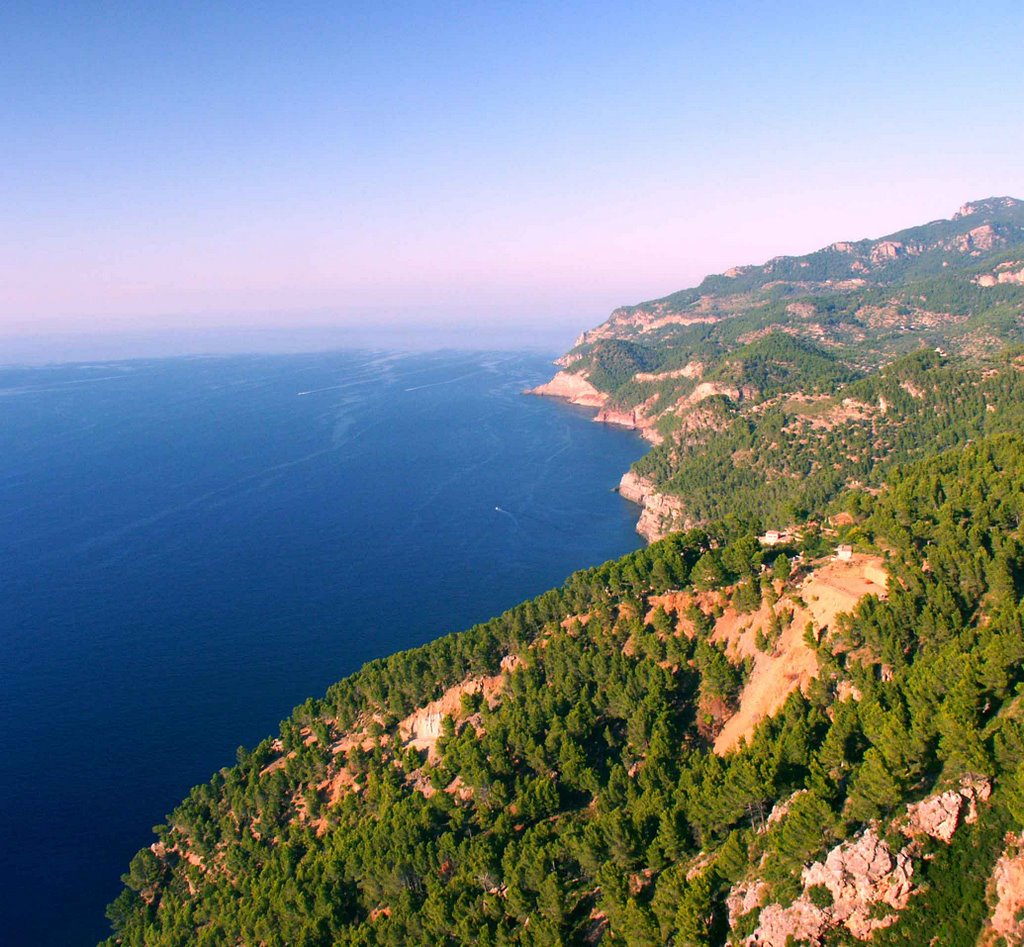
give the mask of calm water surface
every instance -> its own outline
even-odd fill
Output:
[[[551,375],[546,358],[504,353],[401,355],[350,352],[299,356],[195,358],[0,370],[0,706],[5,744],[0,759],[0,884],[5,944],[70,945],[94,943],[108,932],[103,913],[130,858],[190,787],[232,761],[238,744],[254,745],[300,702],[372,659],[470,625],[559,583],[573,570],[618,556],[640,545],[633,528],[637,511],[610,490],[645,447],[633,434],[588,422],[591,413],[519,392]]]

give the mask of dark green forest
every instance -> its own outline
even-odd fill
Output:
[[[938,895],[955,883],[981,895],[1005,827],[1024,825],[1024,722],[1019,714],[1024,668],[1024,445],[1015,434],[999,434],[893,470],[889,488],[863,506],[858,544],[883,553],[892,578],[887,599],[870,596],[817,642],[821,672],[806,695],[798,692],[736,752],[716,756],[701,729],[697,709],[709,696],[729,700],[745,676],[707,636],[714,615],[692,615],[693,634],[682,634],[650,603],[658,593],[697,586],[729,592],[750,583],[772,596],[765,574],[792,584],[788,563],[727,523],[670,537],[622,560],[575,574],[562,586],[466,632],[369,664],[282,723],[279,744],[267,740],[192,793],[158,830],[158,855],[144,848],[125,875],[125,891],[108,909],[118,944],[261,944],[556,943],[722,944],[728,934],[724,900],[731,886],[754,873],[769,885],[770,899],[784,905],[800,893],[799,869],[839,841],[970,772],[993,778],[996,790],[977,824],[922,868],[931,884],[878,943],[911,943],[924,923],[941,944],[954,928],[975,937],[986,913],[980,907],[964,922],[958,902]],[[497,674],[508,654],[520,659],[495,703],[468,696],[460,712],[445,719],[434,764],[396,739],[397,720],[469,676]],[[367,739],[345,757],[358,787],[327,807],[315,787],[336,763],[331,748],[355,730]],[[784,818],[764,832],[763,813],[797,790],[805,790]],[[860,700],[836,700],[843,682],[858,689]],[[757,917],[741,917],[732,935],[752,930]],[[800,552],[814,556],[814,535]]]

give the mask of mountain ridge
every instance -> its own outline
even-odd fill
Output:
[[[953,402],[938,406],[929,393],[934,386],[948,396],[955,384],[962,397],[973,400],[977,386],[990,386],[993,371],[1015,388],[1016,368],[1006,370],[1002,352],[1024,342],[1024,202],[1008,196],[965,203],[952,218],[904,229],[875,240],[834,243],[809,255],[775,258],[762,265],[736,268],[707,278],[697,287],[614,311],[603,324],[584,333],[558,363],[561,369],[552,381],[532,392],[598,408],[597,420],[638,429],[655,447],[622,478],[621,493],[644,506],[638,530],[649,540],[708,520],[690,484],[697,468],[705,481],[715,436],[734,442],[734,457],[714,459],[719,468],[734,473],[751,450],[761,455],[770,447],[773,423],[795,438],[822,440],[820,427],[831,424],[830,443],[862,437],[857,428],[868,425],[876,442],[889,443],[899,424],[923,437],[924,406],[885,389],[887,373],[903,373],[902,384],[919,393],[916,400],[952,417],[962,412]],[[892,456],[878,456],[830,487],[831,496],[856,483],[877,488]],[[962,438],[978,434],[995,420],[976,413],[972,421],[957,416]],[[992,392],[980,410],[1016,411],[1017,399]],[[777,487],[783,477],[823,472],[803,466],[761,471]],[[742,512],[780,521],[780,504],[763,503]],[[937,353],[945,368],[927,362],[927,353]],[[966,365],[977,370],[971,378],[959,377]]]
[[[694,301],[693,294],[713,293],[723,289],[738,288],[762,275],[772,275],[780,279],[782,273],[806,268],[828,256],[835,265],[827,269],[832,280],[838,275],[853,279],[871,271],[869,264],[886,269],[886,263],[920,255],[926,248],[954,254],[958,250],[976,256],[995,248],[1024,244],[1024,202],[1010,196],[967,202],[949,219],[940,218],[925,224],[899,230],[881,237],[836,242],[807,254],[775,256],[762,264],[748,264],[731,267],[720,274],[711,274],[695,287],[636,304],[618,307],[609,318],[654,309],[672,311]],[[589,336],[585,331],[575,344],[585,344]],[[734,281],[731,285],[721,283],[726,279]],[[980,232],[971,238],[971,230]],[[924,243],[931,236],[932,243]]]

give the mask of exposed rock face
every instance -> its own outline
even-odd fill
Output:
[[[984,274],[976,278],[975,282],[980,286],[987,288],[999,285],[1024,285],[1024,263],[1017,261],[1000,264],[992,274]]]
[[[797,791],[786,799],[775,803],[766,821],[766,825],[768,828],[780,822],[788,813],[796,799],[808,792],[805,788]]]
[[[825,859],[806,867],[801,874],[804,892],[787,908],[771,903],[760,914],[758,928],[745,943],[765,947],[785,947],[790,936],[802,944],[821,945],[826,932],[842,925],[859,940],[867,940],[875,930],[891,925],[915,892],[913,855],[919,851],[919,843],[912,841],[895,853],[872,826],[851,841],[844,842],[829,851]],[[948,844],[961,823],[977,819],[977,804],[989,799],[992,784],[986,776],[964,776],[958,790],[949,790],[908,806],[904,833],[911,836],[924,834]],[[1003,877],[1007,893],[1005,913],[994,915],[992,925],[1015,922],[1016,911],[1024,904],[1024,852],[1007,858],[1003,873],[997,866],[996,883]],[[832,904],[821,908],[810,899],[809,889],[821,885],[831,894]],[[769,820],[770,825],[784,816],[795,796],[776,806]],[[1024,937],[1024,923],[1019,932]]]
[[[630,471],[622,476],[619,486],[619,492],[625,499],[638,504],[643,504],[647,496],[657,491],[653,482]]]
[[[757,879],[750,881],[741,881],[732,887],[726,899],[726,905],[728,912],[729,927],[733,928],[739,918],[760,906],[768,887],[764,881]]]
[[[949,791],[922,801],[908,807],[909,823],[906,829],[912,834],[923,833],[947,843],[952,839],[960,820],[960,814],[964,804],[964,799],[958,792]]]
[[[870,255],[871,262],[877,265],[885,261],[896,259],[906,254],[907,249],[902,242],[894,241],[881,241],[872,248]]]
[[[701,324],[712,324],[720,321],[721,315],[708,313],[682,313],[661,304],[653,304],[636,307],[623,307],[614,311],[606,322],[581,334],[576,341],[577,346],[619,336],[624,329],[641,334],[648,333],[672,325],[687,326]]]
[[[957,213],[953,216],[952,220],[958,220],[975,214],[982,210],[989,209],[1011,209],[1016,207],[1022,202],[1010,197],[1002,197],[1000,198],[991,198],[983,201],[975,202],[969,202],[961,206]]]
[[[642,426],[643,420],[642,414],[635,409],[624,409],[602,408],[594,419],[598,422],[612,424],[634,429]]]
[[[836,699],[839,703],[848,700],[853,700],[858,701],[862,699],[862,692],[851,682],[847,680],[841,680],[837,688]]]
[[[792,617],[768,654],[754,649],[752,670],[739,695],[738,705],[715,737],[714,749],[720,756],[733,751],[751,736],[761,721],[778,713],[795,688],[804,691],[819,672],[817,654],[804,640],[804,629],[809,621],[822,628],[821,622],[815,622],[810,612],[793,604]],[[754,628],[766,626],[771,619],[772,608],[765,602],[758,611],[748,616],[750,631],[747,635],[748,639],[756,635]]]
[[[594,420],[598,422],[612,424],[639,431],[646,439],[656,444],[662,442],[662,436],[654,429],[655,419],[647,413],[652,411],[658,396],[654,396],[635,408],[617,408],[605,406],[598,413]]]
[[[1008,836],[1006,848],[996,864],[993,874],[993,881],[996,903],[988,926],[995,935],[1004,938],[1007,944],[1013,947],[1024,944],[1024,859],[1024,834]]]
[[[610,395],[600,391],[589,382],[584,373],[574,373],[566,371],[558,371],[551,381],[524,392],[533,395],[562,398],[573,404],[600,409],[594,421],[612,424],[640,431],[646,439],[656,444],[661,442],[662,438],[654,428],[655,419],[646,413],[652,406],[654,398],[634,408],[624,409],[606,407]]]
[[[669,371],[654,373],[641,372],[637,373],[633,376],[633,380],[639,382],[651,382],[680,377],[693,378],[701,378],[705,368],[702,362],[696,361],[692,361],[682,368]]]
[[[805,693],[819,671],[817,652],[806,642],[805,631],[809,623],[817,633],[834,626],[838,614],[852,611],[865,595],[885,596],[887,575],[882,569],[883,561],[877,557],[856,554],[848,560],[836,559],[813,570],[800,583],[799,600],[784,594],[774,607],[765,601],[755,612],[740,616],[730,607],[726,608],[712,635],[712,641],[726,643],[729,656],[752,659],[753,666],[739,696],[738,707],[715,738],[714,749],[719,755],[731,752],[750,736],[764,719],[775,715],[784,705],[790,694],[798,688]],[[767,626],[775,614],[788,612],[790,617],[770,651],[764,652],[756,645],[756,629]],[[868,569],[876,567],[882,572],[881,583],[868,578]],[[737,638],[734,633],[740,628],[744,629]]]
[[[489,706],[494,706],[499,700],[498,696],[508,675],[518,666],[518,661],[511,661],[507,664],[504,658],[502,664],[502,673],[491,677],[480,677],[470,678],[449,688],[441,697],[417,709],[398,724],[398,737],[407,745],[419,750],[426,750],[430,761],[434,763],[438,758],[436,744],[442,733],[444,716],[455,718],[461,716],[463,695],[481,694]]]
[[[948,844],[952,839],[961,822],[972,823],[977,819],[977,803],[986,801],[991,794],[991,783],[985,776],[965,776],[961,781],[960,789],[947,791],[927,798],[920,802],[907,805],[907,824],[902,828],[906,835],[924,834]]]
[[[896,909],[905,907],[913,891],[913,865],[906,849],[893,853],[886,842],[869,829],[853,843],[843,843],[830,851],[824,862],[817,862],[805,869],[802,876],[805,886],[824,885],[832,894],[834,903],[830,910],[833,920],[842,923],[856,936],[863,938],[876,928],[887,926],[894,918],[872,918],[871,905],[883,904]]]
[[[801,318],[809,320],[814,319],[817,314],[817,309],[812,303],[791,303],[786,306],[786,311]]]
[[[985,224],[972,230],[954,239],[954,247],[961,252],[971,253],[988,251],[992,249],[999,243],[1005,242],[998,235],[991,225]]]
[[[574,404],[592,407],[602,407],[607,400],[608,395],[599,391],[581,374],[576,374],[564,371],[559,371],[552,380],[528,391],[527,393],[542,396],[563,398]]]
[[[754,396],[754,390],[748,387],[740,388],[727,386],[713,382],[700,382],[684,400],[685,404],[689,406],[695,405],[708,398],[716,396],[723,396],[734,401],[738,401]]]
[[[824,933],[830,928],[845,926],[857,939],[867,939],[875,929],[889,926],[896,918],[895,913],[884,913],[886,907],[895,911],[905,907],[914,891],[913,881],[914,869],[907,849],[893,853],[886,842],[878,837],[873,829],[869,829],[854,841],[841,843],[829,852],[824,862],[816,862],[803,870],[802,879],[806,891],[785,909],[777,904],[770,905],[761,912],[758,928],[746,943],[766,947],[786,947],[788,938],[814,945],[821,945]],[[821,908],[811,900],[807,890],[815,886],[826,887],[833,898],[831,906]]]
[[[828,925],[826,910],[818,907],[802,896],[785,909],[777,904],[770,904],[762,910],[759,919],[759,927],[746,943],[750,945],[762,945],[762,947],[786,947],[792,942],[820,947],[822,935]]]
[[[636,530],[649,542],[654,542],[677,530],[690,528],[693,524],[686,516],[681,499],[658,492],[652,482],[630,471],[622,476],[619,487],[620,494],[627,500],[642,505],[643,509]]]

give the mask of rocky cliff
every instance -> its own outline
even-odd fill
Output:
[[[587,379],[584,374],[571,373],[566,371],[558,371],[550,381],[527,391],[526,394],[562,398],[574,404],[590,407],[602,407],[608,399],[608,394],[597,390]]]
[[[674,531],[689,528],[693,523],[687,519],[682,503],[678,498],[659,492],[652,481],[639,476],[632,471],[628,471],[622,476],[618,489],[622,497],[641,506],[642,510],[637,526],[637,532],[649,542],[654,542]]]
[[[874,826],[832,848],[823,859],[803,868],[801,875],[802,892],[789,905],[767,904],[760,910],[758,927],[744,942],[749,947],[787,947],[795,941],[815,947],[825,944],[828,933],[842,927],[858,940],[869,941],[875,931],[891,926],[921,888],[914,874],[928,855],[921,839],[927,837],[949,846],[961,825],[974,823],[978,817],[978,804],[987,802],[991,794],[991,780],[982,776],[968,776],[961,781],[959,789],[936,794],[906,808],[905,814],[887,826],[907,837],[906,843],[894,849],[891,842],[881,837]],[[749,882],[730,893],[739,910],[759,907],[759,903],[750,904]],[[1003,869],[1001,877],[1009,877],[1009,869]],[[998,923],[1005,927],[997,907]]]
[[[573,349],[557,361],[561,369],[550,382],[532,391],[600,409],[595,420],[638,430],[658,449],[622,481],[621,493],[645,507],[638,529],[649,540],[681,525],[707,521],[714,503],[697,502],[678,473],[696,465],[705,485],[711,476],[704,467],[715,436],[729,430],[734,446],[728,462],[734,470],[747,469],[751,491],[758,488],[753,471],[766,482],[800,481],[810,473],[826,480],[824,456],[833,456],[832,490],[866,480],[853,444],[867,424],[881,449],[871,459],[877,469],[889,459],[886,450],[909,407],[883,390],[862,401],[845,397],[845,389],[858,379],[879,373],[907,351],[954,353],[973,359],[993,356],[1008,343],[1024,342],[1024,202],[1005,197],[967,203],[949,220],[937,220],[876,239],[841,241],[802,257],[776,257],[763,264],[735,267],[670,296],[616,309],[603,324],[582,334]],[[791,451],[791,443],[805,447],[810,460],[793,465],[764,461],[768,451]],[[764,444],[752,445],[744,429],[764,427]],[[907,378],[903,391],[917,390],[917,401],[929,399],[918,381]],[[782,514],[787,504],[781,501],[768,515]],[[732,478],[723,470],[722,487]]]

